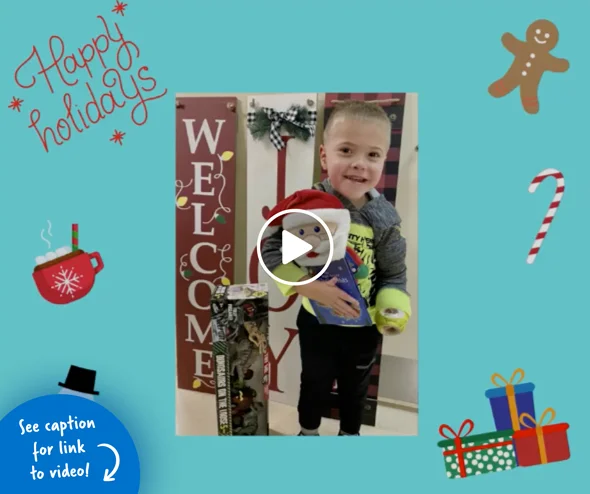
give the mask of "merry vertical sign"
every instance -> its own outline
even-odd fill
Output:
[[[297,404],[299,392],[301,365],[300,361],[298,333],[296,321],[300,304],[296,296],[284,297],[278,289],[276,283],[265,273],[258,260],[256,244],[259,232],[268,218],[268,214],[271,208],[287,196],[298,190],[310,188],[313,184],[315,137],[310,137],[306,142],[295,138],[282,131],[280,136],[286,146],[279,150],[275,147],[268,135],[257,141],[247,130],[247,243],[249,255],[248,278],[250,283],[267,283],[269,287],[269,322],[271,330],[269,336],[270,382],[271,400],[293,406]],[[270,108],[279,112],[287,111],[293,105],[301,106],[308,109],[311,119],[317,110],[317,93],[293,93],[248,96],[248,108]],[[315,115],[312,120],[315,126]]]
[[[237,122],[237,99],[233,97],[196,97],[177,99],[176,106],[176,325],[177,347],[177,376],[179,388],[214,393],[215,389],[210,312],[210,297],[215,286],[221,284],[228,285],[233,282],[234,266],[235,182],[235,158]]]

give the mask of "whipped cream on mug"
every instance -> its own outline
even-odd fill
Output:
[[[43,256],[39,256],[35,258],[36,265],[40,265],[45,263],[56,259],[60,257],[68,254],[72,252],[72,248],[69,246],[66,246],[56,249],[56,251],[47,253]]]

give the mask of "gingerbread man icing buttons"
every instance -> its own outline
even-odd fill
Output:
[[[537,20],[527,28],[525,41],[521,41],[509,33],[505,33],[501,39],[503,46],[515,56],[514,61],[504,76],[490,85],[488,91],[492,97],[499,98],[505,96],[520,86],[521,105],[528,114],[535,114],[539,112],[538,89],[543,74],[547,71],[554,72],[566,72],[569,68],[569,62],[565,59],[556,58],[549,53],[557,44],[559,36],[556,26],[548,20]]]

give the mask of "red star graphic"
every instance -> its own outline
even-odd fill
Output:
[[[116,0],[116,4],[112,11],[113,12],[120,15],[124,16],[124,10],[126,9],[127,5],[126,3],[123,3],[118,0]]]
[[[20,112],[22,103],[24,102],[24,100],[14,97],[13,97],[11,102],[8,106],[8,108]]]
[[[110,140],[111,141],[115,143],[120,143],[118,144],[122,145],[122,141],[124,136],[125,136],[125,133],[115,130],[113,135]]]

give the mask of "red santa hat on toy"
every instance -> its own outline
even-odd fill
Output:
[[[326,223],[336,223],[336,228],[332,235],[334,246],[334,254],[333,259],[338,259],[344,256],[350,227],[350,213],[343,205],[340,200],[333,195],[319,190],[309,189],[296,192],[278,203],[269,213],[269,218],[281,212],[293,209],[297,209],[307,211],[316,215]],[[264,235],[266,237],[271,235],[280,229],[291,230],[307,226],[314,223],[313,218],[306,214],[294,212],[276,217],[269,225]],[[314,250],[323,254],[319,259],[316,255],[315,263],[328,256],[328,242],[322,242],[322,246]]]
[[[344,207],[340,200],[333,195],[325,192],[313,189],[299,190],[281,201],[269,212],[268,217],[272,217],[281,212],[293,209],[298,209],[308,211],[318,216],[325,222],[332,222],[337,224],[339,228],[343,225],[348,230],[350,223],[350,214]],[[276,218],[270,223],[265,236],[271,235],[280,228],[287,229],[291,229],[308,224],[313,221],[310,216],[302,213],[290,213]]]

